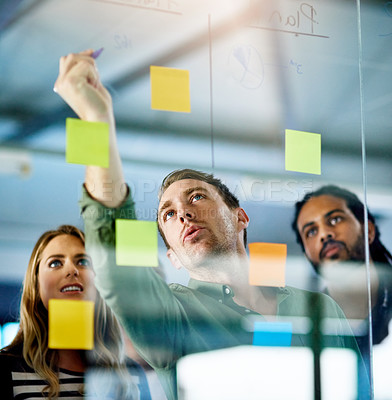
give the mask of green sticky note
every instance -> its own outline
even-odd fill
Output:
[[[107,168],[109,167],[109,127],[107,123],[101,122],[92,122],[71,118],[66,118],[66,161],[70,163],[99,166]]]
[[[157,223],[153,221],[145,221],[116,219],[116,259],[117,265],[123,266],[156,267],[158,266],[158,234]]]
[[[321,175],[321,135],[316,133],[305,132],[286,129],[285,134],[285,170],[292,171]]]
[[[54,349],[78,349],[91,350],[94,346],[94,302],[90,301],[57,299],[50,299],[48,308],[49,320],[48,324],[49,328],[48,347]]]
[[[150,66],[151,94],[151,109],[170,111],[183,112],[191,112],[190,97],[190,90],[189,71],[185,70],[156,66]]]

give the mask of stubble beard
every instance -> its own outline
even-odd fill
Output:
[[[192,251],[190,255],[188,252],[189,263],[187,269],[190,270],[196,270],[204,269],[213,270],[219,268],[220,265],[228,262],[236,251],[236,243],[235,239],[236,231],[233,223],[227,215],[222,215],[222,223],[220,224],[220,228],[223,233],[223,240],[219,240],[217,236],[210,231],[210,236],[206,239],[202,249],[198,250],[197,248]]]
[[[358,237],[352,248],[348,250],[347,258],[341,260],[339,257],[333,258],[323,261],[319,263],[311,262],[316,271],[320,273],[320,267],[327,265],[329,263],[344,262],[346,261],[359,262],[363,263],[365,260],[365,242],[363,232]],[[347,250],[347,244],[346,247]]]

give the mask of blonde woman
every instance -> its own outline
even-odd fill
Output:
[[[1,398],[18,398],[22,399],[43,398],[82,398],[86,391],[90,395],[90,386],[93,398],[108,399],[150,399],[149,392],[144,371],[133,362],[128,370],[125,364],[122,339],[120,327],[114,315],[98,293],[94,285],[94,273],[90,257],[85,253],[85,241],[83,232],[72,226],[64,225],[55,230],[46,232],[40,237],[33,250],[24,281],[20,310],[20,328],[13,342],[0,352]],[[95,317],[94,328],[95,342],[94,349],[90,351],[72,350],[56,350],[48,348],[48,303],[51,298],[95,301]],[[86,373],[94,378],[89,380],[95,383],[86,387],[84,380]],[[95,371],[91,375],[88,371]],[[100,379],[93,379],[98,375]]]

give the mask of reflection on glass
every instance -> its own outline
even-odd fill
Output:
[[[299,212],[300,236],[303,249],[325,285],[325,295],[311,295],[288,282],[291,255],[301,257],[288,227],[292,203],[302,198],[304,192],[331,182],[359,193],[359,197],[386,192],[375,213],[387,247],[391,247],[390,209],[391,165],[390,69],[391,5],[390,0],[346,2],[335,0],[300,1],[288,0],[211,1],[161,0],[54,1],[50,2],[20,2],[11,10],[1,8],[0,140],[3,147],[15,147],[31,156],[27,168],[10,168],[16,157],[6,157],[0,180],[2,191],[0,214],[0,256],[4,281],[9,275],[21,282],[27,253],[35,234],[58,220],[81,224],[76,207],[77,192],[84,178],[84,171],[64,162],[64,121],[75,111],[81,119],[110,121],[111,164],[117,165],[115,144],[118,140],[124,167],[125,181],[115,184],[116,176],[94,182],[83,202],[89,238],[97,263],[97,278],[102,294],[124,321],[125,329],[147,361],[161,372],[169,398],[175,398],[175,365],[178,359],[191,353],[253,343],[255,322],[274,324],[288,317],[292,336],[285,357],[289,360],[296,344],[314,349],[312,373],[321,381],[321,389],[331,388],[323,373],[323,345],[353,347],[350,328],[337,303],[345,313],[354,332],[369,373],[372,348],[368,340],[371,332],[375,344],[383,345],[389,338],[387,328],[390,317],[390,260],[376,258],[381,254],[391,257],[377,238],[377,225],[369,213],[370,277],[363,266],[365,243],[362,220],[338,193],[313,196]],[[137,266],[129,270],[130,261],[119,271],[113,258],[115,218],[155,220],[156,194],[162,177],[174,169],[187,167],[210,172],[232,183],[227,185],[240,199],[244,212],[234,215],[217,193],[199,191],[188,198],[187,208],[206,201],[215,202],[183,230],[166,228],[182,210],[166,207],[160,227],[167,245],[148,240],[141,230],[117,242]],[[264,270],[272,274],[251,275],[253,284],[248,285],[248,248],[239,239],[245,238],[245,224],[249,243],[259,242],[284,246],[289,258],[279,263],[279,276],[273,262],[263,261]],[[71,51],[76,53],[84,48],[93,48],[85,56],[87,72],[56,83],[57,94],[52,93],[58,59]],[[180,277],[174,271],[167,280],[156,275],[152,268],[143,268],[128,243],[137,237],[152,252],[140,251],[151,266],[151,255],[169,256],[166,266],[188,271]],[[203,258],[203,240],[210,235],[215,237],[211,258]],[[310,286],[313,274],[309,266],[297,280],[301,288]],[[93,147],[95,131],[91,130],[92,139],[82,140],[76,135],[76,150]],[[123,202],[128,181],[135,207]],[[362,166],[369,175],[369,190],[362,183]],[[110,203],[120,187],[124,189],[118,204]],[[328,228],[330,237],[321,242],[318,235]],[[96,202],[104,192],[108,208]],[[369,303],[372,311],[372,332],[368,328]],[[180,187],[164,200],[173,203]],[[93,49],[106,48],[97,60]],[[235,247],[239,260],[226,254]],[[74,99],[64,88],[75,88]],[[236,235],[235,217],[242,225]],[[285,132],[296,136],[286,141]],[[75,67],[81,55],[74,55]],[[114,111],[118,130],[114,130]],[[360,146],[367,144],[366,155]],[[372,295],[368,301],[368,285]]]

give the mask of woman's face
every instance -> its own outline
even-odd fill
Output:
[[[94,272],[92,266],[91,258],[86,254],[84,246],[79,238],[73,236],[64,234],[56,237],[51,240],[43,251],[39,266],[38,275],[39,290],[40,296],[45,307],[48,308],[48,301],[53,298],[58,299],[89,300],[95,302],[96,294],[96,289],[94,285]]]

